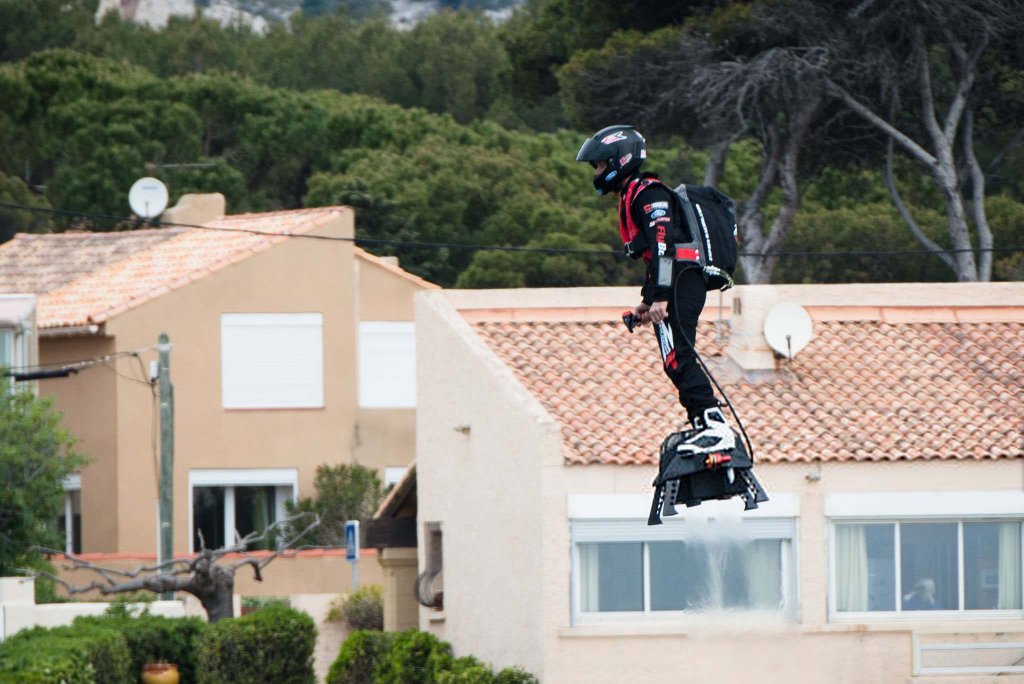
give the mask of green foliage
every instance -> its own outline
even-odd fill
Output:
[[[77,36],[90,30],[99,0],[0,0],[0,62],[21,59],[36,51],[52,47],[67,47],[74,43]]]
[[[390,650],[397,635],[388,632],[360,630],[351,633],[346,639],[337,656],[331,665],[326,680],[327,684],[374,684],[377,669]]]
[[[270,606],[290,606],[290,601],[287,597],[273,596],[243,596],[241,599],[241,608],[256,610]]]
[[[269,606],[241,618],[222,620],[210,626],[201,637],[198,646],[197,681],[201,684],[217,684],[228,681],[241,683],[278,682],[282,684],[302,684],[314,682],[313,657],[316,629],[311,617],[300,611],[283,606]]]
[[[518,667],[510,667],[503,669],[495,675],[494,684],[539,684],[539,680],[533,675]]]
[[[22,211],[0,207],[0,243],[12,238],[16,233],[46,233],[51,231],[53,227],[53,219],[49,214]],[[21,179],[8,177],[0,171],[0,203],[8,203],[43,208],[50,208],[47,201],[34,195]],[[0,120],[0,129],[4,125]]]
[[[383,630],[383,599],[381,587],[377,585],[371,585],[358,588],[351,594],[343,597],[338,601],[332,603],[326,619],[330,621],[339,621],[344,620],[351,630]]]
[[[425,632],[413,630],[397,634],[362,630],[351,633],[344,643],[327,676],[327,684],[451,684],[537,684],[537,679],[519,668],[506,668],[497,673],[473,656],[454,658],[450,645]]]
[[[474,657],[470,656],[464,656],[453,660],[449,669],[438,673],[436,680],[437,684],[494,684],[495,676],[491,668]]]
[[[130,672],[136,676],[130,681],[135,681],[145,664],[153,662],[164,662],[177,664],[183,682],[196,682],[196,647],[207,625],[202,619],[196,617],[172,618],[152,615],[145,611],[136,616],[126,604],[114,602],[103,617],[77,617],[73,624],[73,628],[105,629],[123,635],[130,655]]]
[[[5,483],[0,489],[0,577],[18,574],[20,568],[35,562],[39,555],[31,549],[35,546],[53,547],[61,545],[61,539],[52,524],[63,510],[64,480],[87,461],[73,449],[74,439],[61,425],[60,415],[52,410],[50,401],[37,398],[31,391],[20,389],[5,394],[4,381],[0,379],[0,482]]]
[[[450,644],[439,640],[430,633],[413,630],[398,634],[392,643],[389,653],[381,662],[376,671],[375,680],[378,684],[431,684],[436,681],[439,673],[449,669],[454,659]]]
[[[294,503],[285,502],[289,516],[301,513],[315,513],[320,516],[320,525],[295,543],[328,546],[340,546],[345,544],[345,525],[348,520],[369,520],[383,497],[382,483],[376,470],[357,464],[340,464],[336,466],[324,464],[317,467],[314,483],[316,498],[304,497]],[[293,539],[308,523],[308,516],[304,516],[290,529],[288,538]]]
[[[138,673],[133,673],[131,655],[125,638],[120,632],[93,624],[84,623],[71,626],[49,629],[37,627],[22,631],[0,644],[0,682],[29,682],[43,684],[90,684],[97,682],[116,684],[130,684],[136,681]]]

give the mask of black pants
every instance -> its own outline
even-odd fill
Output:
[[[674,344],[674,355],[663,356],[665,372],[678,390],[680,403],[686,410],[690,420],[702,414],[705,409],[718,405],[711,384],[697,361],[694,350],[698,319],[706,301],[707,289],[703,276],[698,268],[680,268],[674,275],[673,293],[669,301],[669,323]],[[659,345],[663,346],[657,326],[654,331],[659,335]]]

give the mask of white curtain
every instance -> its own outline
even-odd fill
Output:
[[[844,525],[835,525],[836,541],[836,581],[837,611],[868,611],[868,590],[869,586],[867,550],[865,529],[863,525]]]
[[[755,540],[746,545],[746,570],[751,608],[771,610],[778,610],[782,604],[781,567],[781,542],[777,540]]]
[[[1021,524],[1017,522],[1000,523],[999,536],[998,569],[998,585],[997,608],[1002,609],[1018,609],[1022,607],[1021,602]]]
[[[585,544],[578,544],[580,563],[580,588],[581,604],[580,611],[585,612],[596,612],[600,610],[599,601],[599,544]]]

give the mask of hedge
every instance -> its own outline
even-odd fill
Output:
[[[495,674],[490,667],[471,656],[454,658],[450,644],[439,640],[431,634],[414,630],[397,634],[364,630],[349,635],[331,666],[326,680],[327,684],[538,684],[538,679],[519,668],[506,668]]]
[[[146,611],[134,618],[126,608],[114,606],[103,617],[80,617],[75,619],[73,626],[89,625],[116,631],[124,636],[131,657],[131,671],[137,679],[145,664],[153,662],[165,662],[177,664],[182,681],[186,683],[196,682],[196,648],[200,637],[207,627],[205,621],[198,617],[174,618],[151,615]]]
[[[230,682],[238,684],[272,682],[276,684],[314,684],[313,653],[316,636],[316,629],[312,618],[305,613],[283,605],[273,605],[239,618],[222,620],[210,626],[199,640],[197,662],[198,684],[219,684]]]
[[[331,665],[326,680],[326,684],[373,684],[375,671],[381,661],[390,650],[395,634],[380,631],[360,630],[351,633],[342,645],[338,655]]]
[[[97,681],[106,684],[135,684],[140,673],[132,671],[132,660],[126,640],[120,632],[99,626],[84,624],[50,629],[38,627],[22,631],[0,644],[0,682],[42,684],[92,684]]]

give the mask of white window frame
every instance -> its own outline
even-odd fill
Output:
[[[715,618],[726,611],[650,611],[650,573],[649,542],[713,538],[715,525],[741,526],[743,536],[749,539],[781,540],[781,561],[783,605],[781,610],[747,610],[740,613],[749,616],[765,616],[778,622],[796,620],[799,613],[798,540],[799,498],[792,494],[772,493],[772,506],[743,512],[736,501],[709,501],[698,507],[681,509],[680,516],[665,519],[661,526],[647,526],[650,496],[629,494],[578,494],[568,496],[571,558],[571,626],[597,624],[651,622],[685,622],[690,624],[704,616]],[[580,543],[626,542],[643,544],[643,610],[623,612],[582,612],[582,576]],[[730,616],[738,612],[734,609],[729,609]]]
[[[234,488],[249,486],[275,486],[278,492],[287,494],[276,498],[275,519],[280,520],[286,516],[285,499],[296,501],[298,494],[298,470],[294,468],[263,468],[261,469],[194,469],[189,471],[188,506],[189,538],[189,553],[195,553],[194,544],[193,496],[195,487],[225,487],[224,514],[225,538],[228,539],[235,529],[234,520]]]
[[[934,620],[964,621],[1024,619],[1024,609],[965,610],[963,523],[980,522],[1020,522],[1022,538],[1021,549],[1022,576],[1024,576],[1024,492],[1008,490],[998,491],[850,493],[827,495],[825,505],[825,513],[828,523],[828,621],[837,623],[888,622]],[[957,523],[958,610],[902,611],[837,611],[836,524],[895,524],[895,587],[897,599],[905,592],[901,586],[900,523]]]
[[[359,321],[358,384],[358,403],[360,408],[381,409],[416,408],[416,346],[415,323],[410,321]],[[399,353],[392,360],[396,367],[381,369],[377,364],[381,363],[380,350],[375,346],[374,339],[394,345]]]
[[[222,313],[220,321],[221,375],[221,396],[223,409],[312,409],[324,407],[324,360],[323,313]],[[277,329],[305,330],[317,337],[304,349],[275,348],[264,340],[264,351],[273,352],[272,357],[284,361],[279,364],[262,364],[258,367],[247,366],[245,360],[239,358],[239,352],[246,349],[244,341],[239,348],[237,334],[246,328],[270,330]],[[271,380],[279,386],[251,388],[247,392],[240,384],[241,378],[265,372],[272,370],[278,375]],[[261,345],[255,340],[247,351],[252,351]],[[292,394],[292,398],[282,398],[283,389]]]
[[[65,555],[72,555],[74,551],[74,534],[73,517],[74,519],[72,494],[76,492],[81,496],[81,474],[73,474],[66,477],[63,484],[64,493],[65,547]]]

